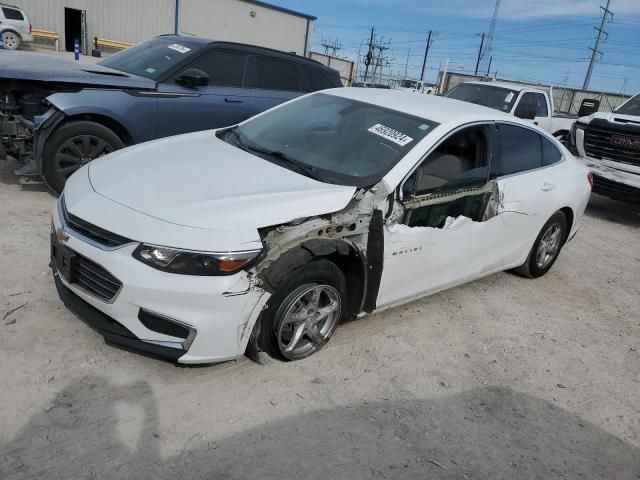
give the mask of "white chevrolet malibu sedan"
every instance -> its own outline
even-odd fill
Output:
[[[564,244],[576,233],[590,194],[591,174],[560,143],[542,130],[494,110],[446,98],[395,91],[347,88],[306,95],[229,128],[176,136],[130,147],[91,162],[72,176],[54,208],[51,241],[52,264],[57,291],[66,305],[112,343],[186,364],[224,361],[245,354],[295,360],[312,355],[327,343],[340,322],[422,297],[500,271],[513,269],[528,277],[541,277],[551,268]]]

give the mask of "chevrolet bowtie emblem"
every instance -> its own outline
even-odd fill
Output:
[[[59,242],[64,243],[69,239],[69,237],[64,231],[62,228],[57,228],[55,231],[56,237]]]

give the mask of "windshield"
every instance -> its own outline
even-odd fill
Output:
[[[410,88],[414,89],[418,87],[418,85],[417,81],[407,80],[402,80],[400,85],[401,85],[402,88]]]
[[[288,168],[324,182],[362,187],[375,184],[437,124],[428,120],[378,106],[327,94],[312,94],[253,119],[226,134],[226,141]]]
[[[99,63],[100,65],[135,75],[145,77],[157,81],[165,72],[203,48],[204,44],[181,39],[179,40],[159,37],[139,44],[119,52]]]
[[[505,112],[510,112],[518,95],[518,91],[486,84],[461,83],[444,95],[447,97],[488,107]]]
[[[616,110],[615,112],[621,114],[640,116],[640,93],[630,99]]]

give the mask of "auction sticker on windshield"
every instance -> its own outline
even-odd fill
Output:
[[[382,137],[387,139],[401,146],[405,146],[414,139],[403,133],[381,124],[376,124],[368,129],[368,131]]]
[[[186,53],[190,51],[191,49],[182,45],[175,43],[177,44],[172,44],[167,47],[171,49],[177,51],[181,53]]]

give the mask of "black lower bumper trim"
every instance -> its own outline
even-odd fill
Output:
[[[128,349],[151,356],[176,363],[187,351],[183,349],[179,349],[143,342],[125,327],[109,316],[92,306],[74,293],[62,283],[57,274],[54,271],[54,281],[59,295],[65,306],[79,318],[102,335],[107,343]]]
[[[592,192],[617,200],[624,201],[636,204],[640,204],[640,188],[634,187],[610,180],[595,174],[593,175],[594,181]]]

